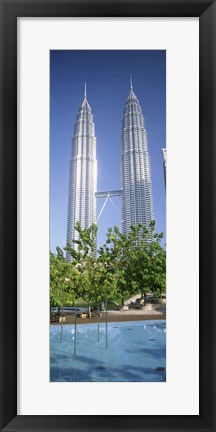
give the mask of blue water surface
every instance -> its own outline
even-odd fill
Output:
[[[112,323],[108,323],[107,340],[106,337],[106,323],[100,323],[98,337],[98,324],[81,324],[77,325],[76,339],[74,325],[54,325],[50,326],[50,382],[57,382],[162,382],[166,381],[166,321],[135,321]]]

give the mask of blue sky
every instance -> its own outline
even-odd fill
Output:
[[[68,186],[69,182],[69,164],[71,153],[71,144],[76,116],[84,96],[84,83],[87,82],[87,98],[90,104],[94,119],[97,143],[98,177],[98,191],[120,189],[120,144],[121,124],[124,106],[130,89],[130,74],[132,74],[134,91],[139,100],[145,120],[145,125],[148,135],[148,142],[151,165],[153,193],[153,202],[156,225],[156,230],[165,232],[166,226],[166,217],[165,210],[166,206],[163,170],[163,161],[161,149],[166,146],[166,51],[139,50],[119,51],[86,51],[52,50],[50,54],[50,248],[54,253],[57,246],[64,247],[66,243],[67,215]],[[114,225],[121,226],[121,206],[120,197],[112,198],[115,208],[108,202],[98,222],[98,247],[105,242],[107,228]],[[97,211],[98,215],[104,202],[104,199],[97,199]]]

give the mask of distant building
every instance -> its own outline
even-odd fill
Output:
[[[94,223],[96,223],[96,200],[95,193],[97,190],[97,171],[96,148],[95,126],[93,121],[93,117],[90,106],[87,99],[86,92],[86,84],[85,89],[84,99],[79,110],[74,127],[74,133],[72,141],[72,150],[70,163],[69,186],[68,211],[67,230],[67,244],[71,244],[72,240],[78,240],[79,236],[74,227],[77,221],[79,221],[82,229],[90,227]],[[70,262],[71,256],[66,252],[66,259]],[[77,247],[74,243],[73,247]]]
[[[164,175],[165,187],[166,189],[166,148],[164,148],[162,149],[163,159],[163,163]]]
[[[138,100],[133,90],[132,80],[131,79],[130,91],[125,105],[122,123],[121,146],[121,159],[120,163],[121,169],[121,188],[123,189],[122,198],[122,229],[123,233],[128,233],[131,225],[144,224],[148,227],[150,223],[154,218],[152,191],[152,185],[150,163],[150,158],[148,150],[148,143],[147,132],[145,128],[143,114]]]

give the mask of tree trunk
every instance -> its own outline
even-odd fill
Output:
[[[124,306],[124,290],[122,287],[121,291],[122,301],[122,306]]]
[[[146,294],[143,292],[141,292],[141,298],[139,299],[139,303],[145,306],[146,304]]]
[[[146,292],[143,293],[144,299],[144,304],[146,307],[147,302],[146,301]]]
[[[88,312],[89,318],[91,318],[91,314],[92,310],[91,305],[88,305]]]

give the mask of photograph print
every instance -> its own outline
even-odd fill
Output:
[[[166,382],[166,50],[50,50],[50,382]]]

